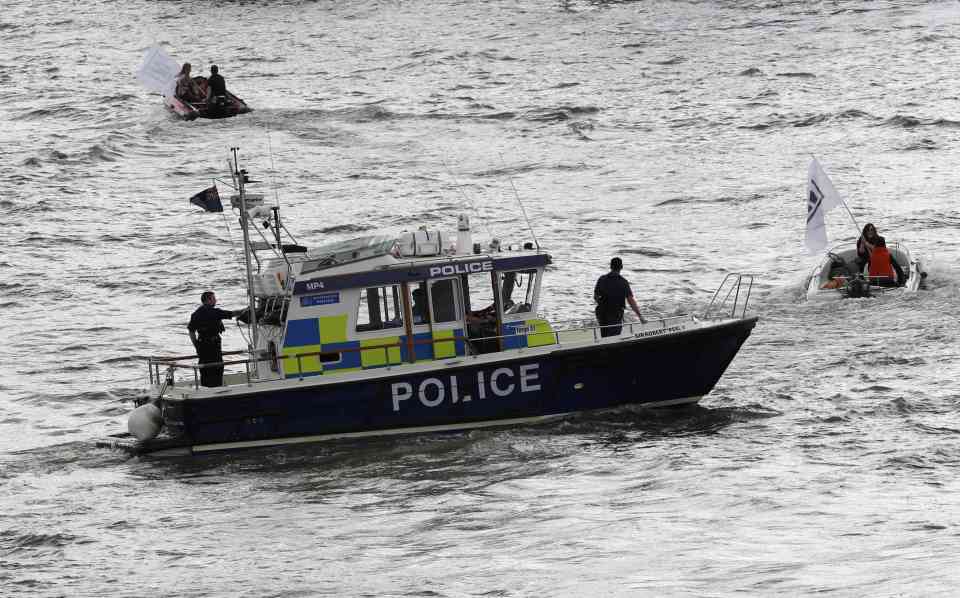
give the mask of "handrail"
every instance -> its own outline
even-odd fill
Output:
[[[684,315],[662,316],[647,320],[647,324],[655,322],[666,322],[671,320],[688,319],[692,316],[689,314],[682,314]],[[580,317],[579,319],[561,320],[551,324],[555,328],[559,325],[571,323],[580,324],[584,319]],[[561,329],[561,331],[565,331],[585,329],[590,328],[588,327],[581,326],[577,328]],[[638,324],[635,321],[631,323]]]
[[[171,380],[175,369],[185,369],[194,371],[194,388],[199,388],[199,372],[205,368],[243,365],[246,383],[251,384],[257,381],[253,377],[257,364],[264,362],[277,363],[281,369],[285,360],[296,359],[298,376],[301,381],[304,377],[302,359],[332,354],[352,353],[382,350],[384,355],[384,366],[389,368],[396,364],[390,364],[389,350],[407,345],[398,341],[388,343],[359,347],[350,347],[292,355],[269,355],[201,364],[186,364],[177,362],[197,359],[197,354],[172,357],[148,357],[148,366],[151,384],[159,385],[164,378],[161,374],[161,367],[167,370],[166,380]],[[630,335],[653,334],[660,330],[665,330],[674,322],[680,320],[697,320],[692,314],[657,317],[644,323],[634,321],[607,325],[582,325],[583,319],[562,320],[552,324],[550,331],[532,332],[538,335],[548,334],[554,336],[551,345],[561,345],[561,335],[565,333],[582,332],[591,332],[595,343],[603,339],[602,330],[619,326],[623,332],[617,336]],[[729,317],[735,317],[738,310],[743,318],[753,283],[753,276],[748,274],[728,274],[714,295],[703,317],[708,320],[713,307],[723,308],[731,294],[735,293]],[[460,341],[469,344],[484,341],[502,340],[531,334],[530,329],[519,333],[476,337],[457,337],[414,339],[412,344],[420,346]],[[716,299],[725,286],[730,286],[723,301],[717,304]],[[237,350],[222,353],[224,356],[248,354],[249,351]],[[474,352],[469,357],[476,358],[485,353]],[[741,301],[741,293],[746,295]]]
[[[726,307],[732,294],[734,299],[730,304],[728,318],[741,318],[745,317],[755,277],[751,274],[735,273],[728,273],[715,292],[703,315],[704,320],[714,317],[712,313],[715,310],[726,317]],[[722,301],[716,302],[721,292],[729,286]],[[745,294],[741,305],[741,293]],[[746,283],[746,290],[742,289]]]
[[[383,350],[386,367],[391,367],[389,360],[389,350],[402,347],[405,343],[393,342],[363,347],[351,347],[291,355],[269,355],[253,358],[215,362],[202,364],[185,364],[176,362],[196,359],[197,355],[191,355],[176,357],[149,357],[148,362],[151,384],[159,384],[164,378],[161,374],[161,368],[166,368],[168,380],[176,369],[192,370],[194,374],[194,388],[199,388],[199,372],[205,368],[244,365],[246,384],[253,383],[251,365],[263,362],[280,362],[291,359],[296,359],[299,378],[303,379],[302,359],[334,353],[350,353]],[[645,322],[624,322],[619,324],[582,326],[567,328],[555,328],[534,334],[549,334],[553,336],[553,345],[561,345],[560,334],[582,331],[592,331],[594,343],[603,338],[600,332],[604,329],[619,326],[629,335],[638,334],[638,327],[647,332],[668,329],[668,323],[675,320],[690,319],[692,315],[679,315],[659,318]],[[526,332],[482,337],[457,337],[422,339],[415,339],[413,344],[434,346],[438,343],[446,343],[458,341],[469,343],[527,336],[531,332]],[[249,351],[230,351],[222,354],[227,355],[245,354]],[[560,325],[572,323],[579,320],[566,320],[556,323]],[[473,353],[470,357],[476,358],[484,353]],[[661,325],[652,327],[656,322]]]

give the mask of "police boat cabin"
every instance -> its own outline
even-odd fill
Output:
[[[728,277],[703,316],[678,316],[625,325],[620,335],[603,338],[597,325],[582,319],[552,323],[537,314],[543,279],[552,258],[530,242],[509,246],[473,243],[468,217],[460,216],[455,237],[425,228],[395,236],[367,236],[307,251],[302,246],[282,243],[278,208],[263,208],[261,199],[244,191],[245,175],[237,168],[233,178],[239,193],[231,199],[244,225],[250,307],[239,318],[249,329],[247,350],[224,353],[224,386],[203,387],[195,355],[149,359],[151,389],[127,422],[132,436],[115,443],[139,452],[177,454],[314,441],[335,438],[462,429],[532,422],[582,411],[636,404],[659,406],[696,402],[713,387],[757,322],[744,314],[752,280],[734,274]],[[253,229],[275,234],[272,242],[250,243],[247,234]]]

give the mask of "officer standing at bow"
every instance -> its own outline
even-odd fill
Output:
[[[601,337],[614,336],[621,334],[625,303],[628,302],[642,324],[647,322],[641,314],[627,280],[620,275],[623,266],[622,261],[619,257],[613,257],[610,262],[610,272],[600,277],[595,285],[594,298],[597,304],[595,311],[598,323],[601,327]]]
[[[205,366],[204,364],[222,363],[223,359],[220,334],[226,331],[221,320],[232,319],[234,315],[233,311],[223,310],[216,307],[217,300],[213,291],[207,291],[201,294],[201,306],[193,312],[188,327],[189,334],[197,353],[199,363],[201,367],[200,374],[200,385],[208,387],[215,387],[222,386],[224,368],[223,364],[216,366]]]

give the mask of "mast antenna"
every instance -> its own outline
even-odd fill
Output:
[[[535,232],[528,218],[527,213],[508,170],[504,159],[502,153],[499,153],[501,161],[504,167],[504,171],[512,188],[517,201],[534,242],[537,252],[540,252],[540,246]]]
[[[258,341],[258,330],[255,306],[255,298],[253,284],[248,216],[246,202],[245,184],[249,181],[245,172],[239,168],[238,155],[239,147],[232,147],[233,161],[232,173],[239,192],[240,214],[240,219],[243,236],[244,253],[247,283],[247,287],[249,318],[249,323],[251,334],[251,341],[250,352],[257,351]]]

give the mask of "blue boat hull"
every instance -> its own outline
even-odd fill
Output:
[[[172,437],[148,442],[139,447],[145,452],[181,446],[197,451],[318,440],[327,437],[385,434],[484,426],[628,405],[694,402],[711,391],[754,327],[758,318],[750,318],[670,335],[560,350],[536,356],[516,356],[497,362],[478,362],[466,357],[461,364],[434,369],[428,372],[386,374],[374,379],[346,381],[267,391],[251,386],[251,394],[164,401],[164,421]]]

